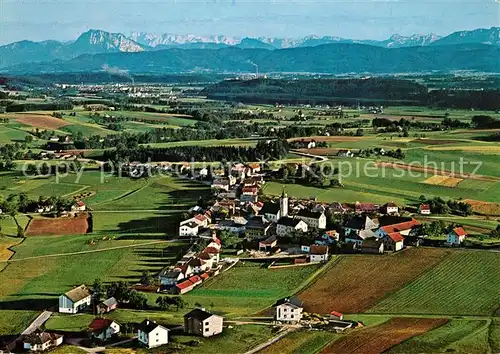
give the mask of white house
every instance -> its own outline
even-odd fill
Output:
[[[400,250],[403,249],[404,245],[404,237],[398,232],[391,232],[393,233],[386,234],[382,239],[384,245],[384,249],[388,251],[393,251],[395,252]]]
[[[304,210],[300,210],[297,214],[296,217],[304,221],[309,227],[310,228],[322,229],[326,229],[326,225],[327,221],[325,214],[322,212],[315,212],[303,209]]]
[[[223,317],[209,313],[203,309],[197,308],[184,315],[184,329],[186,333],[206,337],[210,337],[222,333],[223,329]]]
[[[168,334],[169,330],[153,321],[145,319],[140,325],[138,329],[138,338],[139,342],[148,348],[153,348],[168,344]]]
[[[29,335],[24,338],[23,343],[23,348],[27,350],[34,351],[45,351],[51,348],[57,347],[63,343],[63,336],[58,334],[52,333],[42,332],[40,333],[34,333]]]
[[[276,228],[276,232],[278,236],[285,236],[290,234],[294,232],[302,232],[304,233],[308,231],[308,226],[303,220],[287,217],[283,217],[279,219]]]
[[[59,297],[59,313],[65,313],[74,314],[90,306],[92,297],[89,289],[85,285],[81,285],[64,294]]]
[[[383,211],[386,213],[384,214],[393,215],[398,214],[399,210],[398,206],[393,202],[391,202],[384,205]]]
[[[71,207],[72,211],[82,212],[86,210],[86,206],[84,202],[82,201],[78,201]]]
[[[447,242],[452,245],[459,245],[465,240],[468,235],[466,231],[461,227],[456,227],[458,228],[454,228],[448,235],[447,238]]]
[[[328,261],[329,254],[328,253],[328,246],[324,246],[312,245],[310,247],[310,262],[313,263],[319,263]]]
[[[199,229],[200,225],[195,222],[191,219],[182,222],[179,228],[179,236],[182,237],[197,236],[199,232]]]
[[[284,298],[277,301],[275,305],[272,306],[275,308],[275,314],[274,319],[279,322],[283,322],[294,323],[298,322],[302,319],[303,304],[301,300],[295,297],[288,298]]]

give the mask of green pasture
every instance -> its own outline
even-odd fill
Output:
[[[318,265],[277,269],[267,269],[267,264],[248,262],[242,262],[232,269],[218,276],[186,295],[186,300],[191,303],[197,302],[208,308],[212,308],[229,316],[248,315],[261,310],[271,305],[280,298],[291,295],[318,270]]]

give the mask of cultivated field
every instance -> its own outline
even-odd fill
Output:
[[[305,311],[323,314],[329,313],[333,310],[348,313],[361,313],[374,305],[380,300],[414,280],[443,260],[450,252],[442,249],[410,249],[394,255],[379,256],[375,255],[353,256],[341,256],[335,266],[329,269],[298,295],[305,302]]]
[[[29,236],[56,235],[65,235],[84,234],[88,232],[89,225],[88,224],[88,215],[85,214],[81,214],[77,217],[53,218],[34,218],[29,224],[26,235]]]
[[[493,315],[500,307],[500,254],[486,251],[455,251],[438,264],[427,271],[420,277],[393,294],[387,297],[371,308],[368,312],[379,313],[406,314],[488,315]],[[427,255],[422,258],[427,259]]]
[[[471,205],[475,213],[481,214],[484,215],[496,216],[500,216],[500,204],[496,203],[484,202],[476,200],[468,199],[466,199],[463,201]]]
[[[445,176],[437,175],[432,177],[431,177],[424,181],[424,183],[434,185],[438,185],[446,187],[456,187],[459,183],[463,181],[463,179],[459,178]]]
[[[345,336],[329,345],[320,352],[326,354],[334,353],[339,354],[352,354],[356,353],[363,354],[378,354],[387,351],[392,347],[408,339],[419,335],[447,323],[446,319],[393,318],[387,322],[377,326],[350,332]]]
[[[19,123],[38,128],[46,129],[51,130],[55,130],[68,125],[71,124],[61,119],[52,117],[48,115],[28,114],[21,114],[16,116],[20,116],[15,120]]]

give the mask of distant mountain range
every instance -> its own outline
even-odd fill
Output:
[[[429,53],[443,51],[436,48],[446,45],[454,45],[460,47],[448,50],[452,52],[463,51],[463,44],[472,45],[480,44],[500,47],[500,27],[493,27],[489,29],[455,32],[443,38],[434,34],[424,35],[415,35],[407,37],[395,35],[384,41],[366,40],[355,40],[326,36],[322,37],[311,36],[299,39],[263,37],[255,38],[240,38],[224,36],[201,36],[187,35],[135,33],[128,37],[120,33],[111,33],[100,30],[89,30],[72,42],[45,41],[41,42],[23,41],[5,45],[0,47],[0,68],[10,68],[15,71],[46,70],[41,68],[53,68],[57,71],[66,70],[58,68],[79,67],[87,67],[90,61],[99,62],[109,54],[146,52],[143,57],[153,61],[151,70],[156,71],[163,66],[166,73],[177,70],[186,71],[207,71],[216,70],[241,71],[248,70],[248,63],[235,63],[234,68],[210,64],[202,57],[198,63],[190,62],[202,51],[206,51],[207,58],[223,61],[228,59],[227,53],[238,53],[235,49],[246,50],[240,53],[258,53],[257,58],[253,55],[248,55],[247,61],[257,59],[261,56],[280,57],[288,56],[288,50],[322,46],[322,53],[328,48],[336,52],[336,48],[348,48],[350,52],[355,48],[361,52],[348,54],[356,56],[368,53],[386,53],[385,51],[406,48],[412,48],[408,53],[424,53],[423,48],[434,48]],[[119,67],[126,66],[131,59],[142,56],[121,55],[109,56],[125,61],[112,64]],[[353,64],[334,69],[343,72],[360,71],[361,67],[350,70]],[[175,54],[178,58],[170,58],[171,62],[160,63],[157,59],[170,57],[164,51]],[[483,46],[473,46],[474,50],[490,51],[494,52],[498,49]],[[483,62],[482,58],[473,57],[466,67],[474,67],[476,62]],[[487,67],[494,67],[498,57],[493,60]],[[291,71],[307,71],[305,66]],[[451,57],[449,63],[462,60]],[[269,67],[269,71],[279,71],[282,69]],[[333,68],[325,71],[312,70],[312,72],[330,72]],[[335,45],[353,45],[346,47],[336,47]],[[420,70],[418,62],[413,69]],[[181,61],[188,63],[188,65],[180,65]],[[42,61],[44,65],[33,65]],[[103,61],[102,65],[112,65]],[[303,54],[300,50],[292,52]],[[360,61],[354,57],[349,60]],[[29,68],[22,65],[30,63]],[[143,63],[138,63],[145,70]],[[456,70],[463,65],[456,65]],[[295,67],[292,62],[289,67]],[[138,71],[135,67],[130,70]],[[324,53],[329,57],[331,53]],[[341,53],[343,57],[348,53]],[[378,59],[373,57],[369,61]],[[95,66],[91,65],[95,71]]]
[[[500,73],[500,46],[481,44],[467,44],[459,45],[411,47],[390,49],[362,44],[336,43],[309,47],[302,47],[276,50],[256,49],[243,49],[231,47],[219,49],[196,49],[188,50],[176,48],[154,51],[146,51],[131,53],[124,52],[82,55],[71,60],[40,63],[22,64],[9,68],[8,72],[15,74],[39,73],[96,72],[109,70],[130,74],[143,73],[157,74],[178,73],[251,73],[264,73],[314,73],[337,74],[355,73],[378,74],[430,72],[449,72],[461,70],[496,73]]]

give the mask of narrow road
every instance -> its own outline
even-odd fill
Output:
[[[27,335],[31,334],[41,327],[51,316],[53,313],[49,311],[45,311],[37,317],[21,334],[22,335]]]
[[[262,350],[275,343],[296,329],[297,328],[288,328],[282,332],[277,336],[272,338],[266,342],[246,352],[245,354],[253,354],[258,352]]]
[[[328,158],[324,156],[310,154],[308,153],[301,152],[297,150],[290,150],[289,152],[297,155],[305,157],[312,158],[319,160],[319,162],[323,162],[328,161]]]
[[[47,255],[35,256],[9,260],[8,263],[37,259],[56,257],[76,255],[87,254],[93,253],[110,251],[119,249],[132,248],[151,245],[167,243],[172,243],[180,241],[179,239],[172,239],[174,240],[156,241],[145,243],[140,243],[129,245],[112,247],[108,248],[94,250],[74,252],[54,254]]]

